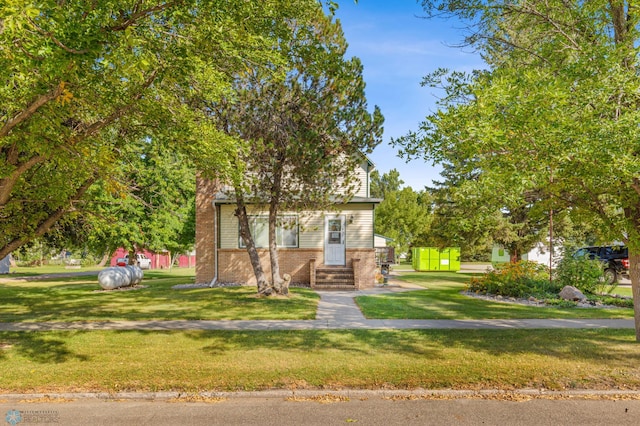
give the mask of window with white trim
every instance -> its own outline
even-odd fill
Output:
[[[299,234],[298,217],[295,215],[283,215],[278,217],[276,231],[276,243],[278,247],[289,248],[298,248],[298,232]],[[268,248],[269,241],[268,238],[268,216],[249,216],[249,226],[256,248]],[[239,232],[239,248],[246,248],[245,244]]]

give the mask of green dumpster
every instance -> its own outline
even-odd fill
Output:
[[[419,247],[412,249],[412,266],[415,271],[460,271],[460,247],[451,247],[440,249],[433,247]]]

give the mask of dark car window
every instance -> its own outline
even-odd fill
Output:
[[[583,257],[591,259],[620,259],[628,257],[628,248],[625,246],[605,246],[601,247],[586,247],[578,249],[574,254],[574,257],[577,258]]]
[[[628,257],[628,248],[625,246],[614,246],[609,248],[611,252],[610,254],[612,257],[619,258],[623,258]]]
[[[580,258],[584,257],[589,253],[588,249],[584,248],[581,248],[576,251],[573,256],[575,258]]]

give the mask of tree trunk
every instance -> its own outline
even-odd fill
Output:
[[[169,266],[169,270],[173,270],[172,269],[176,262],[179,258],[181,254],[182,253],[180,253],[176,251],[173,255],[172,257],[170,253],[169,254],[170,262]]]
[[[239,221],[240,233],[247,250],[257,283],[258,293],[262,295],[271,295],[273,291],[267,280],[263,269],[261,265],[260,258],[251,235],[246,208],[244,201],[241,195],[237,195],[236,203],[237,207],[235,211],[235,214]],[[235,194],[240,194],[237,190]]]
[[[272,284],[274,291],[278,294],[282,294],[283,285],[282,287],[283,280],[280,275],[278,251],[277,248],[276,232],[277,228],[277,214],[270,208],[269,217],[269,247],[270,261],[272,280]]]
[[[636,341],[640,343],[640,250],[637,244],[630,244],[628,249],[629,261],[629,271],[631,282],[634,311],[634,321],[635,325]],[[630,207],[624,209],[626,219],[633,224],[634,229],[631,233],[632,237],[639,238],[640,236],[640,209],[636,206]]]
[[[109,249],[107,249],[103,255],[101,260],[97,266],[104,267],[110,259],[111,255],[111,253]]]
[[[519,251],[516,247],[511,247],[513,248],[509,249],[510,257],[510,262],[512,263],[516,263],[520,260],[520,256]]]
[[[630,275],[632,291],[634,310],[636,341],[640,343],[640,253],[636,254],[636,253],[629,252],[630,269]]]
[[[268,225],[270,262],[272,278],[272,284],[274,291],[278,294],[283,294],[283,281],[280,274],[279,263],[279,259],[277,247],[277,223],[278,211],[281,197],[282,187],[282,177],[284,172],[283,168],[284,164],[284,158],[279,157],[274,168],[269,208],[269,221]]]

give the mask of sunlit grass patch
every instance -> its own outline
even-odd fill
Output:
[[[426,289],[409,292],[356,297],[356,301],[367,318],[394,319],[527,319],[550,318],[596,318],[613,319],[633,317],[633,309],[615,309],[593,308],[585,309],[530,306],[519,304],[477,299],[461,293],[470,278],[469,276],[450,272],[422,272],[408,271],[399,273],[398,280],[422,286]]]
[[[172,286],[192,281],[193,276],[179,271],[147,271],[140,287],[125,291],[117,290],[105,291],[98,285],[97,276],[64,278],[31,281],[13,280],[0,283],[0,321],[7,322],[131,320],[209,320],[314,319],[319,296],[309,289],[293,288],[289,297],[269,298],[256,298],[256,287],[199,288],[176,290]]]
[[[189,392],[282,389],[499,389],[637,389],[640,385],[640,353],[632,330],[309,330],[305,331],[176,331],[158,332],[136,331],[87,331],[0,333],[0,360],[3,365],[0,388],[5,392],[104,391],[172,391]]]

